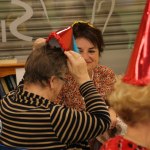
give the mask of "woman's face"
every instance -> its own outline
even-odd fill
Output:
[[[80,53],[85,60],[87,64],[88,69],[89,71],[94,69],[97,65],[99,62],[99,53],[98,48],[93,45],[90,41],[84,38],[77,38],[76,41],[76,43]]]

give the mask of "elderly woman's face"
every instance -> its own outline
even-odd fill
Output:
[[[76,43],[80,53],[85,60],[87,64],[88,68],[88,70],[94,69],[96,67],[99,62],[99,53],[98,48],[93,45],[90,41],[84,38],[77,38],[76,41]]]

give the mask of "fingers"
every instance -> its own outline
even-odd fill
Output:
[[[83,57],[79,54],[73,51],[66,51],[63,53],[67,56],[69,63],[78,65],[82,63],[82,64],[86,64],[86,63]]]
[[[112,123],[109,129],[112,129],[117,126],[114,125]]]
[[[42,38],[39,38],[35,40],[33,44],[33,50],[35,50],[45,45],[46,39]]]
[[[90,78],[88,74],[87,67],[87,65],[83,57],[79,54],[73,51],[65,51],[64,53],[67,57],[68,59],[67,64],[68,62],[68,67],[71,74],[72,74],[79,84],[81,84],[89,80],[90,80]]]
[[[110,129],[114,128],[116,126],[117,120],[117,116],[115,111],[110,107],[109,106],[109,111],[110,115],[111,123]]]
[[[72,60],[77,59],[83,59],[83,58],[80,54],[70,50],[71,51],[65,51],[64,53],[68,58],[68,59]]]

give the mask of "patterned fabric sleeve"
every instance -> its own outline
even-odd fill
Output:
[[[80,86],[80,91],[82,95],[85,99],[86,107],[86,111],[88,112],[82,111],[78,111],[74,109],[68,108],[61,106],[57,105],[51,107],[50,116],[50,121],[58,138],[64,143],[74,143],[80,141],[87,140],[98,135],[103,133],[109,128],[110,122],[109,114],[105,103],[101,98],[96,89],[94,86],[92,81],[89,81]]]
[[[111,93],[112,92],[114,88],[114,84],[116,80],[115,78],[115,74],[111,69],[106,66],[99,65],[95,68],[94,73],[94,79],[93,77],[94,83],[98,91],[103,98],[106,99],[107,95]]]

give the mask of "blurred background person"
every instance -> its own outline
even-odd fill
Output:
[[[115,85],[115,89],[114,91],[109,97],[110,104],[117,113],[122,120],[127,124],[127,131],[125,135],[123,136],[119,136],[119,135],[109,140],[102,146],[101,150],[150,150],[150,85],[144,86],[140,86],[132,85],[125,83],[119,78],[116,83]]]
[[[149,22],[150,18],[149,11],[150,13],[150,1],[148,0],[147,1],[139,29],[134,45],[134,48],[125,74],[122,78],[118,78],[113,91],[108,98],[110,104],[117,113],[120,118],[127,124],[127,130],[124,136],[117,136],[107,141],[100,150],[150,150],[150,60],[150,41],[149,43],[150,35],[150,26]]]

